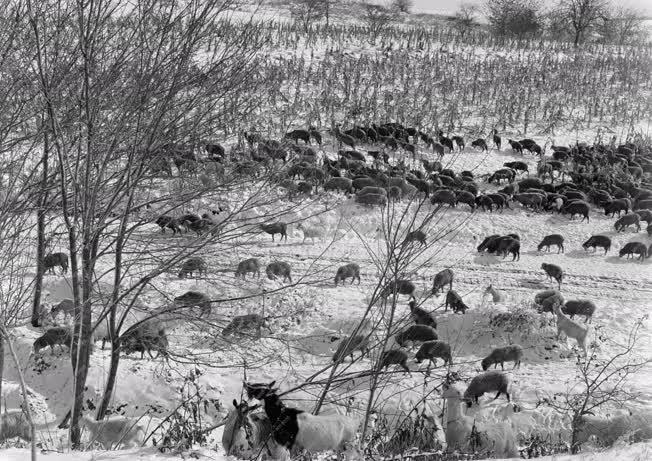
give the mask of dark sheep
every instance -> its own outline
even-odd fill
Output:
[[[469,179],[473,180],[474,176],[473,172],[468,170],[463,170],[460,174],[460,176],[466,180],[466,178],[471,178]]]
[[[358,160],[356,161],[366,162],[366,157],[362,152],[354,150],[341,150],[337,152],[339,156],[347,159],[348,160]]]
[[[477,250],[478,252],[482,252],[487,250],[492,242],[501,237],[500,235],[495,234],[487,237],[482,241],[480,245],[478,245]]]
[[[502,165],[509,168],[510,168],[516,171],[526,172],[529,173],[529,169],[527,164],[525,162],[519,161],[515,161],[511,162],[507,162]]]
[[[619,257],[626,255],[628,259],[634,255],[638,255],[638,259],[642,261],[646,258],[647,254],[647,248],[644,243],[638,242],[628,242],[619,252]]]
[[[637,214],[638,214],[640,218],[640,221],[645,221],[648,225],[652,224],[652,211],[645,209],[642,210],[638,209],[633,212]]]
[[[251,273],[255,275],[260,279],[260,264],[257,258],[250,258],[239,262],[238,266],[235,273],[235,277],[240,277],[241,275],[243,279],[246,279],[246,274]]]
[[[539,155],[540,157],[543,156],[544,153],[542,147],[535,143],[528,148],[525,149],[529,150],[532,153]]]
[[[582,222],[586,219],[590,223],[589,212],[590,207],[588,203],[584,201],[578,200],[568,202],[563,205],[560,211],[561,214],[570,214],[570,217],[572,220],[575,215],[579,215],[584,216],[580,222]]]
[[[174,298],[174,302],[176,306],[182,308],[189,307],[200,307],[200,316],[210,314],[211,308],[211,303],[210,298],[206,295],[200,292],[194,291],[188,291],[181,295]]]
[[[435,172],[439,172],[442,170],[442,166],[441,162],[437,161],[430,161],[426,159],[422,159],[421,161],[426,172],[431,173]]]
[[[400,188],[396,186],[391,186],[387,188],[388,199],[400,201],[402,196],[402,192]]]
[[[70,349],[72,341],[72,335],[70,329],[67,327],[54,327],[46,330],[44,334],[35,340],[33,344],[33,348],[34,354],[38,354],[43,347],[49,346],[54,353],[54,345],[59,345],[62,350],[64,345]]]
[[[440,358],[444,360],[444,365],[452,365],[452,357],[451,346],[444,341],[436,340],[434,341],[427,341],[422,344],[415,356],[416,363],[420,363],[424,360],[429,360],[428,367],[429,369],[431,365],[436,368],[436,359]]]
[[[374,206],[379,206],[384,207],[387,203],[387,196],[383,194],[366,194],[357,196],[356,197],[355,201],[360,204]]]
[[[460,313],[464,314],[469,308],[463,301],[461,297],[457,292],[453,290],[449,290],[447,293],[445,303],[445,311],[447,311],[450,305],[454,313],[462,312]]]
[[[518,187],[520,191],[526,190],[531,188],[542,189],[543,183],[539,178],[525,178],[518,182]]]
[[[324,185],[324,190],[327,191],[333,190],[334,191],[340,191],[346,193],[353,193],[353,184],[352,180],[348,178],[339,177],[335,177],[328,180]]]
[[[431,202],[433,205],[438,204],[447,204],[451,207],[455,207],[457,203],[456,195],[452,190],[443,189],[434,192],[431,198]]]
[[[343,266],[339,267],[336,273],[335,280],[335,285],[336,287],[339,281],[344,282],[347,278],[351,278],[351,285],[357,279],[360,285],[360,268],[358,264],[350,263]]]
[[[504,371],[504,362],[514,361],[514,368],[520,368],[521,361],[523,354],[523,348],[519,345],[515,344],[502,347],[496,348],[486,357],[482,359],[481,364],[483,370],[486,371],[492,364],[496,368],[499,363]]]
[[[395,293],[398,295],[409,295],[411,299],[415,299],[414,294],[416,287],[411,281],[407,280],[399,279],[400,280],[391,281],[380,293],[381,298],[386,298]]]
[[[486,195],[481,195],[477,197],[476,196],[475,202],[477,207],[481,207],[485,212],[488,208],[490,212],[492,212],[494,203],[492,199]]]
[[[496,209],[502,211],[505,207],[511,209],[509,206],[508,197],[506,194],[499,192],[495,193],[487,194],[487,197],[492,201],[495,206],[496,204]]]
[[[182,231],[180,230],[178,221],[174,218],[170,216],[166,215],[161,215],[163,216],[159,216],[155,222],[161,229],[161,233],[165,233],[165,229],[168,228],[172,230],[174,235],[175,234]]]
[[[465,147],[465,142],[463,137],[461,136],[453,136],[452,139],[452,141],[456,144],[460,151],[463,151]]]
[[[206,219],[202,218],[197,221],[189,222],[186,227],[201,236],[205,230],[206,231],[215,225],[211,219]]]
[[[515,171],[511,169],[506,168],[504,169],[500,169],[494,172],[487,180],[490,185],[495,180],[499,185],[501,180],[506,180],[510,182],[510,183],[514,181],[515,177]]]
[[[579,200],[586,201],[589,199],[588,198],[583,192],[574,190],[567,190],[562,194],[568,201],[573,200]]]
[[[426,325],[412,325],[397,333],[395,336],[396,343],[403,348],[408,341],[413,343],[429,341],[439,339],[435,329]]]
[[[43,260],[43,269],[45,273],[49,272],[54,273],[54,267],[61,267],[63,274],[67,273],[69,263],[68,258],[68,254],[60,252],[58,253],[52,253],[45,256]]]
[[[553,279],[557,281],[560,288],[563,278],[563,273],[562,269],[558,266],[553,264],[541,263],[541,267],[547,275],[548,278],[552,280]]]
[[[271,224],[260,224],[260,228],[266,233],[270,234],[272,237],[273,243],[275,239],[275,234],[280,234],[281,236],[280,238],[281,242],[284,238],[287,242],[287,224],[283,222],[279,222]]]
[[[205,150],[209,155],[210,157],[222,159],[225,157],[225,151],[224,147],[217,143],[212,143],[214,144],[206,144],[205,146]]]
[[[480,138],[473,141],[472,140],[471,146],[476,148],[480,148],[482,152],[488,151],[488,147],[486,141]]]
[[[493,131],[492,129],[492,139],[495,147],[499,150],[501,149],[501,145],[502,141],[501,136],[499,136],[498,131],[494,129]]]
[[[445,269],[435,274],[433,281],[433,286],[431,292],[433,295],[437,296],[440,291],[444,292],[442,291],[447,284],[449,286],[449,290],[452,290],[454,275],[453,271],[450,269]]]
[[[285,134],[284,138],[294,140],[297,144],[299,140],[303,140],[305,144],[310,144],[310,133],[308,130],[300,129],[296,129]]]
[[[452,152],[454,148],[452,139],[441,135],[439,137],[439,141],[443,146],[448,148],[450,152]]]
[[[249,330],[255,330],[258,338],[261,336],[261,332],[263,327],[267,329],[271,333],[273,332],[267,323],[266,319],[258,314],[247,314],[234,317],[222,331],[222,336],[228,336],[233,333],[240,334]]]
[[[515,194],[513,199],[518,202],[524,207],[528,206],[535,210],[541,210],[545,197],[540,194],[536,193],[522,193],[520,194]]]
[[[555,244],[558,248],[558,254],[561,250],[562,254],[564,251],[564,237],[559,234],[552,234],[544,237],[538,246],[536,250],[541,251],[545,246],[546,251],[550,251],[550,246]]]
[[[475,197],[472,193],[465,191],[456,191],[455,194],[457,203],[462,203],[466,204],[470,206],[472,211],[475,210],[476,205],[475,201]]]
[[[285,262],[271,262],[266,268],[266,274],[269,280],[273,280],[277,277],[282,275],[284,283],[287,279],[292,284],[291,273],[291,268],[289,264]]]
[[[156,358],[152,355],[152,351],[157,351],[157,357],[161,355],[168,358],[168,349],[169,343],[164,329],[157,322],[143,322],[130,328],[119,338],[120,342],[120,349],[126,354],[130,354],[134,352],[141,352],[141,359],[143,358],[146,351],[151,358]]]
[[[358,191],[363,189],[366,187],[376,187],[377,185],[376,181],[370,178],[366,177],[360,177],[362,178],[357,178],[352,181],[352,186],[355,191]]]
[[[498,391],[494,399],[495,400],[502,394],[506,395],[508,402],[511,401],[508,391],[509,380],[507,376],[501,372],[497,371],[488,371],[474,377],[471,381],[464,394],[463,399],[467,402],[467,407],[471,407],[474,402],[479,404],[478,400],[483,394],[492,391]]]
[[[611,240],[609,237],[601,235],[595,235],[590,237],[587,241],[582,244],[582,247],[586,250],[591,246],[595,252],[596,247],[600,247],[604,249],[606,256],[611,247]]]
[[[602,205],[604,209],[605,215],[613,217],[617,211],[619,218],[623,210],[626,214],[630,211],[631,203],[629,199],[616,199],[603,203]]]
[[[453,179],[455,179],[456,176],[454,171],[452,169],[448,168],[441,170],[440,175],[447,176]]]
[[[441,186],[449,188],[453,188],[455,186],[455,182],[454,178],[452,178],[446,175],[433,175],[432,174],[431,179],[434,183],[432,184],[441,183]]]
[[[183,278],[187,275],[192,276],[194,272],[198,272],[201,275],[205,275],[207,271],[207,265],[204,259],[200,257],[191,257],[185,261],[179,273],[179,278]]]
[[[368,353],[369,341],[368,337],[364,335],[356,335],[351,337],[349,336],[345,337],[339,344],[337,349],[332,358],[333,362],[343,361],[347,356],[350,356],[352,361],[355,359],[353,353],[357,350],[361,351],[363,356]]]
[[[191,224],[197,222],[201,220],[201,218],[198,214],[189,213],[183,215],[176,219],[177,223],[180,225],[184,226],[187,230],[189,229]]]
[[[639,232],[641,227],[640,224],[640,216],[635,213],[630,213],[623,216],[616,221],[614,225],[615,230],[618,232],[624,231],[625,228],[629,226],[636,226],[636,232]]]
[[[315,128],[314,127],[310,127],[309,132],[310,132],[310,136],[317,144],[321,146],[322,142],[322,136],[320,132]]]
[[[402,350],[398,349],[392,349],[383,352],[379,361],[379,370],[383,370],[392,365],[400,365],[402,369],[409,373],[411,372],[407,364],[408,356],[406,352]]]
[[[527,138],[524,139],[519,141],[519,144],[525,149],[531,152],[532,152],[532,147],[536,145],[536,143],[533,139]]]
[[[534,301],[535,305],[540,306],[540,312],[548,312],[553,313],[553,305],[562,305],[564,302],[564,297],[558,290],[550,289],[538,293],[535,296]]]
[[[503,259],[508,255],[506,254],[511,254],[513,257],[512,261],[516,260],[520,260],[520,240],[516,239],[509,237],[510,238],[501,239],[498,246],[496,252],[503,255]]]
[[[508,142],[514,151],[520,153],[522,156],[523,154],[523,146],[517,141],[513,141],[515,140],[508,139]]]
[[[405,239],[403,243],[405,245],[409,244],[413,242],[418,242],[421,246],[426,245],[426,233],[420,230],[416,230],[411,232],[407,234]]]
[[[562,306],[561,310],[564,314],[568,315],[570,319],[573,319],[575,315],[585,316],[585,323],[591,320],[594,313],[596,309],[596,305],[592,301],[588,300],[569,300]]]
[[[437,327],[437,323],[434,315],[426,310],[421,308],[416,305],[416,301],[412,300],[409,303],[410,312],[412,318],[417,325],[426,325],[436,329]]]

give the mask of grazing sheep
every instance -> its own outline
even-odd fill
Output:
[[[246,280],[246,274],[251,273],[260,277],[260,264],[257,258],[250,258],[240,262],[235,273],[235,277],[243,276],[241,277]]]
[[[475,202],[476,197],[470,192],[466,191],[456,191],[455,194],[457,203],[462,203],[466,204],[470,206],[472,211],[476,209],[476,200]]]
[[[585,323],[591,321],[596,308],[595,304],[589,300],[570,300],[565,303],[561,309],[564,314],[568,315],[570,319],[573,319],[575,315],[581,315],[585,316]]]
[[[491,353],[486,357],[482,359],[481,364],[483,370],[486,371],[492,364],[496,368],[499,363],[501,365],[501,369],[504,370],[504,362],[514,361],[514,368],[520,368],[521,361],[523,354],[523,350],[520,345],[514,344],[515,345],[510,345],[493,349]]]
[[[265,412],[273,427],[272,435],[276,443],[290,451],[295,446],[312,453],[328,450],[334,450],[339,453],[354,443],[354,441],[359,423],[357,419],[342,415],[315,415],[293,408],[285,406],[276,393],[275,381],[268,384],[254,383],[245,383],[245,387],[248,397],[263,401]],[[290,459],[288,454],[286,459]]]
[[[96,441],[100,443],[106,451],[116,447],[121,444],[126,448],[136,447],[142,445],[145,435],[145,429],[143,425],[139,424],[137,419],[121,416],[117,416],[101,421],[96,421],[88,415],[84,415],[82,419],[82,424],[88,429],[90,441]]]
[[[279,276],[283,276],[283,283],[287,280],[291,283],[293,283],[291,277],[291,268],[289,264],[285,262],[273,262],[268,264],[266,268],[266,274],[269,280],[275,280]]]
[[[181,230],[178,223],[176,219],[170,216],[165,215],[159,216],[155,222],[161,229],[161,233],[165,233],[165,229],[168,228],[172,230],[174,235],[175,234],[182,231]]]
[[[547,275],[548,278],[552,280],[553,279],[557,281],[560,288],[563,277],[563,273],[562,269],[558,266],[553,264],[541,263],[541,267]]]
[[[500,169],[496,171],[491,175],[489,177],[486,181],[490,184],[495,181],[499,185],[501,180],[505,180],[509,182],[513,182],[516,174],[514,170],[507,168],[503,168],[505,169]]]
[[[398,295],[410,295],[410,299],[415,299],[414,294],[416,287],[411,281],[407,280],[400,279],[398,280],[392,281],[380,292],[380,297],[386,298],[395,293]]]
[[[556,304],[562,305],[564,301],[563,295],[557,290],[545,290],[538,293],[535,297],[534,302],[537,306],[541,306],[541,312],[553,312],[553,306]]]
[[[69,263],[68,256],[66,253],[59,252],[46,255],[43,260],[43,269],[45,273],[49,272],[54,273],[54,268],[58,266],[62,268],[62,274],[65,274],[67,272]]]
[[[457,198],[454,192],[450,190],[444,189],[440,189],[442,190],[435,191],[432,196],[430,200],[433,205],[438,204],[447,204],[451,207],[455,207],[457,203]]]
[[[73,319],[75,318],[75,308],[74,301],[70,299],[64,299],[57,304],[52,307],[50,312],[51,318],[55,319],[61,311],[64,315],[64,323],[68,318]]]
[[[306,239],[310,238],[314,245],[315,238],[322,239],[323,237],[324,231],[323,227],[313,226],[306,225],[305,223],[301,223],[296,227],[303,232],[304,237],[302,243],[305,243]]]
[[[194,307],[199,307],[201,311],[200,312],[200,316],[210,313],[211,309],[211,303],[210,298],[206,295],[200,292],[194,291],[188,291],[181,295],[174,298],[174,302],[175,306],[179,308]]]
[[[360,268],[358,264],[354,263],[349,263],[349,264],[339,267],[336,274],[335,279],[335,285],[337,286],[338,282],[340,281],[344,282],[347,278],[351,278],[351,285],[357,279],[360,285]]]
[[[270,234],[274,243],[274,238],[275,234],[281,234],[281,240],[285,239],[287,243],[287,224],[283,222],[278,222],[271,224],[260,224],[260,228],[266,233]]]
[[[505,301],[505,296],[503,292],[495,289],[491,283],[485,290],[483,294],[483,298],[487,295],[491,295],[492,297],[492,301],[495,303],[500,303]]]
[[[353,192],[353,182],[351,179],[342,177],[333,177],[326,182],[323,187],[325,191],[340,191],[349,194]]]
[[[348,336],[343,339],[338,346],[338,347],[332,358],[333,362],[343,361],[348,356],[350,356],[352,361],[355,359],[353,353],[357,350],[361,351],[363,357],[368,353],[369,343],[369,338],[365,335],[356,335],[354,336]]]
[[[407,372],[411,374],[409,368],[407,364],[408,356],[406,352],[402,350],[398,349],[392,349],[383,352],[379,361],[378,371],[386,369],[389,365],[399,365]]]
[[[416,230],[411,232],[407,234],[403,244],[406,245],[413,242],[419,242],[421,246],[426,245],[426,233],[420,230]]]
[[[520,454],[517,444],[516,436],[510,422],[494,421],[488,424],[478,423],[474,417],[464,415],[462,407],[462,393],[453,386],[444,385],[442,396],[446,401],[445,413],[446,427],[445,432],[448,451],[459,451],[464,453],[479,452],[486,456],[492,455],[501,458],[518,458]]]
[[[475,202],[477,207],[481,207],[485,212],[488,208],[491,213],[493,210],[494,201],[489,197],[488,196],[484,194],[477,197],[476,196]]]
[[[437,323],[434,315],[426,310],[416,306],[416,301],[412,300],[409,302],[409,306],[412,318],[417,325],[426,325],[436,329],[437,327]]]
[[[606,256],[611,247],[611,240],[609,237],[601,235],[595,235],[590,237],[587,241],[582,244],[582,247],[586,250],[591,246],[595,252],[596,251],[596,247],[600,247],[604,249]]]
[[[257,314],[247,314],[234,317],[222,331],[222,336],[228,336],[233,333],[240,334],[244,331],[251,330],[255,330],[258,338],[260,337],[262,328],[265,327],[271,334],[272,332],[265,318]]]
[[[589,212],[590,207],[588,203],[584,201],[580,200],[573,200],[565,203],[562,207],[560,211],[561,214],[570,214],[570,217],[572,220],[575,215],[579,215],[583,216],[582,220],[579,222],[583,222],[585,218],[590,223]]]
[[[588,332],[588,328],[568,318],[561,310],[559,305],[555,304],[553,307],[553,311],[557,317],[557,333],[556,337],[558,340],[563,331],[566,335],[566,339],[569,337],[575,339],[584,352],[584,355],[587,356],[586,341]]]
[[[18,437],[26,441],[31,441],[31,430],[26,416],[21,408],[20,409],[6,411],[0,414],[0,443],[3,443],[8,440]]]
[[[471,381],[463,395],[463,400],[467,403],[467,407],[471,407],[474,402],[479,404],[478,399],[485,393],[493,391],[498,391],[494,399],[495,401],[501,394],[505,394],[509,403],[511,400],[508,391],[509,380],[507,376],[501,372],[495,371],[488,371],[474,377]]]
[[[495,252],[503,255],[503,260],[507,255],[508,253],[513,255],[512,261],[516,260],[520,260],[520,241],[511,237],[502,237],[498,242],[498,246]]]
[[[488,146],[485,140],[481,138],[475,139],[477,140],[472,141],[471,146],[476,148],[480,148],[482,152],[488,151]]]
[[[460,295],[455,291],[451,289],[447,293],[445,303],[445,311],[447,311],[449,306],[450,305],[454,313],[462,312],[460,313],[464,314],[469,308],[463,301]]]
[[[134,352],[140,352],[143,360],[145,351],[153,360],[152,350],[157,352],[156,359],[160,355],[167,359],[169,342],[163,328],[156,322],[144,322],[130,327],[120,338],[120,348],[126,354],[130,354]]]
[[[613,200],[603,203],[603,207],[605,211],[605,215],[613,217],[617,211],[619,217],[623,211],[627,214],[631,207],[631,200],[624,198],[622,199],[617,199]]]
[[[513,199],[518,202],[524,207],[530,207],[534,210],[541,210],[544,200],[544,196],[537,193],[521,193],[513,195]]]
[[[652,224],[652,211],[645,209],[638,209],[633,212],[637,214],[638,214],[640,218],[640,221],[645,221],[649,227],[650,224]]]
[[[435,340],[433,341],[427,341],[422,344],[415,356],[416,363],[421,363],[422,361],[427,359],[429,361],[428,368],[429,368],[431,364],[436,368],[436,359],[440,358],[444,360],[444,365],[452,365],[452,359],[451,346],[443,341]]]
[[[384,207],[387,203],[387,196],[383,194],[364,194],[366,195],[356,196],[355,201],[360,204],[374,206],[379,206]]]
[[[640,216],[635,213],[628,213],[617,220],[614,225],[615,230],[618,232],[624,231],[625,228],[629,226],[636,226],[636,232],[639,232],[641,227],[640,224]]]
[[[512,162],[507,162],[502,165],[506,167],[510,168],[516,171],[518,171],[525,172],[529,174],[529,170],[528,166],[525,162],[519,161],[514,161]]]
[[[433,285],[431,293],[437,296],[440,291],[443,292],[445,286],[449,284],[449,290],[452,290],[452,288],[454,277],[454,272],[450,269],[445,269],[435,274],[433,281]]]
[[[513,141],[515,140],[508,139],[508,142],[512,148],[514,152],[517,152],[523,155],[523,146],[517,141]]]
[[[250,413],[254,407],[250,407],[245,399],[240,404],[234,399],[233,401],[234,409],[230,410],[226,416],[222,438],[222,444],[225,454],[240,459],[255,459],[259,454],[263,454],[262,459],[278,459],[277,446],[272,437],[272,424],[264,413]]]
[[[600,446],[607,447],[613,446],[615,442],[626,436],[628,443],[634,443],[652,439],[652,425],[650,422],[650,415],[642,414],[628,414],[624,415],[619,415],[609,418],[604,418],[591,415],[581,416],[577,427],[576,442],[578,446],[587,442],[591,436],[595,436]]]
[[[626,255],[628,259],[633,255],[638,255],[638,259],[642,261],[646,258],[647,254],[647,248],[645,244],[638,242],[628,242],[619,252],[619,257]]]
[[[416,343],[417,342],[422,342],[439,339],[435,329],[426,325],[411,325],[395,335],[395,339],[397,344],[402,347],[408,342]]]
[[[70,349],[72,341],[72,335],[70,329],[67,327],[54,327],[46,330],[44,334],[35,340],[33,344],[33,350],[34,354],[38,354],[43,347],[49,346],[54,353],[54,345],[59,345],[62,350],[64,345]]]
[[[180,279],[181,278],[185,278],[186,274],[192,276],[193,272],[197,272],[201,275],[206,275],[207,269],[207,265],[204,259],[200,257],[191,257],[185,261],[178,275]]]
[[[552,234],[544,237],[538,246],[536,250],[541,251],[545,247],[548,252],[551,245],[556,245],[558,248],[558,255],[561,250],[562,254],[564,251],[564,237],[559,234]]]
[[[477,250],[478,252],[482,252],[488,249],[490,244],[497,239],[501,237],[500,235],[495,234],[487,237],[482,241],[480,245],[478,245]]]

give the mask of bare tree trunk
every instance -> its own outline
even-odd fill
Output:
[[[2,382],[4,374],[4,336],[2,332],[0,330],[0,407],[1,407],[2,400],[1,402],[2,397]]]
[[[48,200],[48,186],[49,140],[47,133],[44,134],[44,148],[41,162],[42,166],[42,175],[41,188],[38,199],[37,230],[37,254],[36,275],[34,283],[34,292],[31,323],[33,327],[40,327],[40,309],[44,270],[43,263],[45,255],[45,212]]]

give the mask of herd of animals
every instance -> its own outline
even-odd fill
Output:
[[[552,146],[552,156],[532,139],[507,140],[514,152],[523,155],[526,151],[539,157],[535,177],[531,177],[526,161],[505,162],[504,168],[478,178],[470,171],[456,172],[441,165],[444,153],[466,149],[463,136],[446,136],[440,130],[435,136],[394,123],[341,130],[337,127],[328,131],[340,148],[335,159],[319,156],[310,145],[311,140],[322,145],[322,134],[314,128],[293,130],[280,141],[266,139],[257,134],[243,133],[244,142],[228,155],[220,144],[205,144],[206,158],[199,158],[194,151],[177,145],[161,148],[151,162],[151,172],[172,175],[171,161],[181,174],[197,172],[203,162],[214,162],[236,174],[256,176],[262,169],[279,160],[285,164],[285,177],[276,179],[278,186],[287,190],[289,201],[300,194],[311,195],[329,191],[346,194],[362,205],[372,207],[422,196],[436,206],[467,204],[472,212],[502,212],[517,203],[533,212],[578,215],[589,222],[591,208],[601,208],[606,216],[618,217],[613,226],[618,233],[632,226],[639,233],[642,221],[647,222],[647,233],[652,236],[652,186],[647,182],[652,169],[652,147],[630,143],[615,145],[577,143],[573,146]],[[342,450],[354,442],[358,424],[347,416],[315,416],[284,404],[272,384],[246,384],[247,396],[263,401],[264,415],[253,413],[246,402],[236,403],[227,420],[223,445],[228,454],[243,454],[244,447],[263,446],[272,457],[286,457],[298,447],[309,451]],[[416,286],[411,280],[394,280],[381,289],[380,298],[409,294],[410,317],[414,322],[394,335],[395,347],[384,351],[378,361],[378,373],[396,364],[409,374],[407,345],[420,345],[414,357],[416,363],[428,362],[428,368],[441,358],[445,367],[453,364],[451,345],[438,338],[436,315],[416,304]],[[514,368],[520,366],[524,348],[514,344],[492,350],[480,363],[484,372],[473,378],[463,394],[453,386],[445,386],[443,397],[449,402],[445,439],[450,447],[465,449],[475,422],[463,413],[462,401],[469,407],[488,391],[509,398],[507,374],[488,367],[514,361]],[[587,353],[587,324],[597,308],[591,300],[564,300],[561,291],[550,289],[536,295],[534,302],[544,312],[552,312],[557,320],[557,338],[563,333]],[[160,323],[154,320],[137,324],[120,336],[120,349],[127,354],[136,352],[168,356],[168,339]],[[155,222],[164,234],[167,228],[176,234],[192,231],[198,235],[219,233],[218,210],[206,214],[160,215]],[[445,310],[463,314],[470,308],[453,288],[454,270],[445,268],[433,277],[432,295],[445,291]],[[516,234],[486,236],[476,250],[520,260],[521,238]],[[253,330],[259,338],[263,327],[270,331],[267,319],[255,313],[233,318],[223,331],[224,336]],[[332,359],[336,364],[360,350],[363,357],[369,353],[369,336],[359,334],[342,339]],[[72,339],[69,327],[54,326],[33,342],[37,355],[44,347],[70,346]],[[189,291],[174,298],[174,308],[200,308],[199,317],[210,314],[211,300],[205,293]],[[496,455],[518,456],[514,435],[505,428],[500,436],[491,428],[485,428]],[[180,267],[179,278],[205,275],[209,264],[200,256],[187,259]],[[274,260],[265,266],[266,277],[292,283],[291,264]],[[334,285],[347,280],[360,282],[360,266],[352,261],[336,269]],[[234,276],[245,278],[250,274],[260,278],[261,261],[250,257],[238,263]],[[643,262],[652,252],[643,242],[629,242],[620,249],[619,256],[636,256]],[[288,222],[260,223],[260,231],[287,241]],[[43,259],[46,272],[60,266],[63,274],[68,270],[68,255],[54,252]],[[602,248],[606,255],[613,244],[607,235],[594,235],[581,245],[585,250]],[[536,249],[549,251],[551,246],[563,253],[565,239],[560,233],[545,236]],[[561,288],[564,273],[561,267],[543,262],[540,269]],[[61,311],[66,318],[75,314],[72,300],[63,300],[46,313],[55,319]],[[323,237],[323,229],[300,223],[304,241]],[[407,234],[405,244],[426,244],[427,234],[421,229]],[[489,153],[487,140],[479,138],[471,142],[471,147]],[[485,183],[507,183],[496,192],[480,192]],[[495,129],[490,135],[495,147],[501,149],[502,138]],[[500,301],[502,293],[491,286],[485,292]],[[112,432],[132,432],[120,425]],[[584,324],[573,320],[576,315],[585,317]],[[355,150],[365,144],[370,150]],[[437,159],[429,159],[430,148]],[[111,444],[111,434],[104,436]]]

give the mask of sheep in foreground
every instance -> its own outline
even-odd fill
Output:
[[[540,251],[545,247],[546,251],[550,251],[550,246],[555,244],[558,248],[558,254],[561,250],[562,254],[564,251],[564,237],[559,234],[552,234],[544,237],[542,241],[538,244],[537,250]]]
[[[447,342],[438,340],[433,340],[424,342],[416,353],[415,358],[416,363],[420,363],[424,360],[429,360],[428,369],[431,364],[436,368],[436,359],[440,358],[444,360],[444,365],[451,364],[452,366],[452,359],[451,346]]]
[[[454,278],[454,272],[450,269],[444,269],[436,274],[433,280],[433,285],[431,293],[437,296],[440,291],[444,292],[443,291],[445,286],[449,284],[449,290],[452,290],[452,286]]]
[[[357,279],[359,285],[360,283],[360,268],[358,264],[354,263],[350,263],[343,266],[339,267],[336,273],[335,280],[336,287],[339,281],[344,282],[347,278],[351,278],[351,285]]]
[[[568,315],[571,320],[576,315],[581,315],[585,316],[585,323],[591,320],[594,313],[596,309],[596,305],[592,301],[588,300],[570,300],[560,309],[564,314]]]
[[[445,311],[447,311],[450,305],[454,313],[462,312],[460,313],[464,314],[469,308],[463,301],[461,297],[457,292],[453,290],[449,290],[446,296],[445,305]]]
[[[292,284],[291,273],[291,268],[289,264],[285,262],[271,262],[266,268],[266,274],[269,280],[273,280],[282,275],[284,283],[287,279]]]
[[[628,242],[619,252],[619,258],[627,254],[627,260],[634,255],[638,255],[638,259],[642,261],[646,258],[647,254],[647,249],[646,245],[640,242]]]
[[[378,371],[382,371],[391,365],[399,365],[402,369],[411,374],[409,368],[407,364],[408,356],[406,352],[402,350],[398,349],[392,349],[383,352],[379,361]]]
[[[595,252],[597,247],[600,247],[604,249],[606,255],[609,250],[610,250],[612,241],[609,237],[601,235],[595,235],[590,237],[587,241],[582,244],[583,249],[587,251],[590,246]]]
[[[488,424],[478,423],[473,417],[464,415],[461,403],[463,399],[460,391],[452,386],[444,385],[442,396],[447,401],[445,413],[446,426],[445,431],[448,451],[473,452],[479,452],[486,456],[492,455],[498,458],[519,458],[519,452],[514,431],[510,423],[499,421]]]
[[[33,350],[34,354],[38,354],[43,347],[49,346],[52,352],[54,352],[54,346],[58,344],[62,350],[64,345],[70,349],[72,341],[72,335],[70,329],[66,327],[56,327],[47,329],[43,335],[35,340],[33,344]]]
[[[436,329],[437,327],[437,322],[433,314],[417,306],[415,300],[411,300],[409,303],[410,312],[412,318],[417,325],[426,325]]]
[[[180,278],[184,278],[188,275],[192,276],[194,272],[198,272],[200,276],[201,275],[206,275],[207,269],[207,265],[204,259],[200,257],[191,257],[185,261],[178,275]]]
[[[652,439],[652,423],[649,415],[639,414],[628,415],[620,415],[610,418],[605,418],[589,415],[581,416],[578,425],[578,430],[576,434],[576,442],[578,446],[587,442],[591,436],[595,436],[600,446],[610,447],[619,439],[627,437],[629,443],[634,443]]]
[[[511,401],[508,391],[509,380],[507,376],[501,372],[497,371],[488,371],[474,377],[471,381],[466,390],[463,397],[468,407],[471,407],[474,402],[478,404],[478,398],[488,392],[498,391],[494,399],[495,400],[502,394],[506,395],[508,402]]]
[[[107,419],[103,421],[96,421],[88,415],[84,415],[82,419],[82,424],[88,429],[90,436],[90,441],[97,441],[103,446],[105,450],[109,450],[118,446],[122,445],[127,448],[140,446],[144,440],[145,432],[144,426],[138,423],[137,419],[120,416]]]
[[[523,348],[519,345],[515,344],[502,347],[496,348],[486,357],[481,362],[482,369],[485,371],[493,364],[495,369],[499,363],[504,371],[504,362],[514,361],[514,368],[520,368],[521,361],[523,354]]]
[[[558,266],[553,264],[543,263],[541,265],[541,269],[543,269],[547,276],[551,280],[556,280],[560,288],[563,278],[563,273],[562,269]]]
[[[369,341],[369,337],[363,335],[346,336],[340,343],[332,358],[333,362],[343,361],[348,356],[350,356],[352,361],[355,359],[353,353],[357,350],[361,351],[362,355],[363,356],[368,353]]]
[[[406,328],[395,335],[395,339],[397,344],[402,347],[408,342],[414,343],[419,342],[424,342],[439,339],[435,329],[426,325],[413,325]]]
[[[235,277],[243,276],[241,277],[246,280],[246,274],[251,273],[259,278],[260,276],[260,264],[257,258],[250,258],[240,262],[235,273]]]
[[[553,307],[553,311],[557,317],[557,333],[556,337],[558,340],[563,331],[568,339],[568,337],[575,339],[584,352],[585,357],[587,354],[586,343],[588,332],[588,327],[582,325],[568,318],[561,310],[559,305],[555,304]]]

